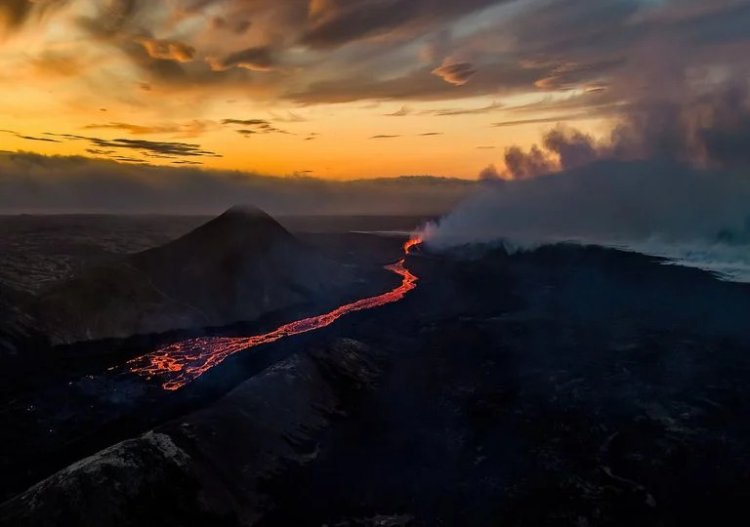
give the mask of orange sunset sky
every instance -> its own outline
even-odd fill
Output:
[[[503,152],[509,145],[529,146],[557,122],[566,122],[597,136],[607,131],[610,119],[593,98],[606,89],[607,63],[594,68],[575,57],[554,57],[545,52],[524,49],[522,25],[535,17],[531,3],[473,0],[466,2],[348,2],[333,0],[170,0],[159,2],[128,0],[12,0],[1,4],[0,99],[2,149],[57,155],[79,155],[161,165],[189,165],[284,175],[297,173],[337,179],[424,174],[473,178],[488,164],[503,165]],[[175,153],[152,144],[182,144]]]
[[[273,175],[308,175],[335,180],[422,174],[475,179],[478,175],[526,177],[604,157],[669,157],[705,165],[736,166],[747,157],[736,148],[746,129],[750,4],[747,0],[606,0],[5,0],[0,3],[0,147],[6,152],[24,151],[50,155],[76,155],[128,163],[235,170]]]

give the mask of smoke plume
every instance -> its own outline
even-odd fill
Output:
[[[487,182],[482,189],[435,225],[429,226],[425,233],[428,245],[439,249],[463,244],[502,241],[511,249],[531,248],[544,244],[568,241],[618,247],[669,258],[679,262],[717,271],[735,279],[750,281],[750,180],[731,172],[693,168],[673,161],[629,161],[607,160],[531,179]]]
[[[627,102],[618,107],[615,126],[607,136],[598,139],[570,127],[558,125],[544,135],[540,143],[527,150],[512,146],[505,151],[503,180],[486,181],[481,190],[425,233],[429,244],[436,247],[502,240],[511,247],[521,248],[562,241],[573,241],[621,247],[720,272],[726,277],[750,281],[750,103],[750,86],[740,73],[695,82],[686,74],[672,76],[676,90],[627,90],[627,85],[612,88]],[[646,85],[657,86],[646,74]],[[654,59],[665,64],[664,56]]]

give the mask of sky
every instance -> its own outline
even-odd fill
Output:
[[[0,0],[0,150],[55,156],[79,156],[116,162],[342,180],[420,175],[465,178],[525,178],[603,157],[639,158],[665,154],[694,164],[742,167],[750,160],[750,151],[742,141],[750,135],[747,105],[748,52],[750,48],[750,0],[237,0]]]

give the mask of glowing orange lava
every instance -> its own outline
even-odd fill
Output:
[[[274,342],[283,338],[316,330],[328,326],[346,314],[370,309],[397,302],[404,298],[407,293],[416,288],[418,278],[405,267],[405,258],[385,268],[402,277],[402,283],[393,290],[377,296],[362,299],[341,306],[327,313],[295,321],[284,325],[271,332],[251,337],[206,337],[194,338],[164,346],[146,355],[133,359],[127,363],[130,372],[137,374],[148,379],[157,378],[163,379],[162,387],[170,392],[178,390],[216,366],[235,353],[257,346]],[[413,237],[403,245],[404,255],[423,242],[421,238]]]

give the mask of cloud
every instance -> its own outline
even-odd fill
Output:
[[[750,143],[750,84],[747,80],[731,80],[707,93],[691,93],[688,86],[683,88],[681,101],[642,99],[622,108],[618,122],[609,136],[599,141],[570,127],[558,126],[544,134],[541,146],[533,146],[527,153],[516,147],[506,150],[505,163],[510,176],[514,178],[522,178],[545,174],[561,169],[574,168],[601,159],[659,159],[691,164],[696,167],[741,170],[750,169],[750,155],[746,145]]]
[[[494,102],[482,107],[472,108],[454,108],[431,110],[424,112],[425,115],[433,115],[442,117],[449,116],[472,115],[476,115],[494,112],[503,109],[505,105],[498,102]]]
[[[257,134],[271,134],[275,133],[282,134],[289,134],[289,132],[278,128],[271,124],[268,120],[262,119],[224,119],[220,122],[225,125],[238,126],[246,127],[238,130],[236,132],[247,136]]]
[[[59,143],[62,141],[48,137],[41,137],[25,135],[18,133],[14,131],[6,130],[0,130],[0,133],[5,133],[13,135],[21,139],[32,141],[45,142]]]
[[[495,3],[501,3],[496,0],[464,0],[460,2],[446,2],[442,0],[391,0],[384,2],[377,0],[330,0],[322,1],[312,0],[308,19],[311,24],[302,35],[301,41],[308,46],[325,49],[364,39],[382,36],[405,34],[410,35],[418,34],[425,31],[430,27],[452,17],[459,17]]]
[[[136,41],[142,45],[150,57],[162,60],[170,60],[178,62],[188,62],[192,61],[195,55],[195,48],[189,45],[175,41],[144,38],[140,38]]]
[[[3,0],[0,4],[0,31],[5,30],[11,32],[18,30],[26,24],[29,20],[33,19],[40,20],[51,12],[62,7],[67,4],[67,0]]]
[[[118,162],[146,166],[148,163],[142,159],[126,156],[119,155],[111,156],[111,159]]]
[[[268,45],[248,48],[234,52],[220,59],[215,59],[210,62],[212,69],[220,71],[229,69],[235,67],[242,68],[256,72],[269,72],[275,69],[275,62],[273,58],[272,50]]]
[[[112,122],[104,124],[91,124],[84,127],[84,129],[99,130],[119,130],[128,132],[135,135],[172,134],[187,137],[194,137],[200,135],[214,126],[213,122],[195,120],[191,122],[178,124],[145,125],[117,122]]]
[[[123,138],[109,139],[70,134],[60,134],[48,132],[43,134],[51,139],[35,139],[59,142],[61,138],[70,141],[85,141],[90,143],[98,155],[107,155],[103,153],[113,149],[117,151],[123,149],[137,151],[143,155],[149,157],[164,156],[169,158],[178,157],[221,157],[221,155],[211,151],[205,150],[199,145],[191,143],[159,141],[152,141],[141,139],[127,139]],[[136,158],[127,158],[127,160],[136,160]]]
[[[492,124],[493,127],[509,127],[533,124],[538,124],[557,123],[555,124],[567,123],[578,120],[590,119],[592,117],[590,113],[579,113],[581,114],[558,115],[547,117],[505,121],[497,122]]]
[[[107,148],[128,149],[179,157],[221,157],[220,155],[210,151],[204,150],[198,145],[189,143],[175,142],[160,142],[137,139],[114,139],[88,138],[94,145],[100,148]]]
[[[95,156],[107,156],[107,157],[111,156],[116,153],[114,150],[106,150],[91,148],[86,149],[87,154],[88,153]]]
[[[477,72],[473,65],[467,62],[459,62],[455,63],[451,62],[445,62],[440,66],[431,71],[433,74],[441,78],[448,83],[457,86],[462,86],[469,82],[469,81]]]
[[[711,78],[711,72],[742,70],[748,47],[745,29],[750,23],[750,8],[745,0],[728,0],[723,2],[618,0],[604,3],[591,0],[537,0],[519,3],[512,9],[497,9],[503,0],[469,0],[449,3],[442,0],[253,0],[177,0],[171,3],[118,0],[97,3],[89,9],[55,9],[69,3],[57,0],[8,0],[0,5],[0,13],[7,27],[42,32],[45,28],[32,25],[59,17],[72,37],[63,43],[74,52],[70,56],[100,53],[107,56],[107,63],[120,65],[119,59],[129,60],[135,82],[168,86],[172,90],[204,90],[214,94],[242,89],[244,93],[308,104],[372,99],[416,101],[554,91],[558,92],[605,91],[600,97],[578,100],[593,118],[607,105],[631,101],[643,91],[671,92],[676,99],[680,90],[672,89],[688,70],[698,82]],[[87,80],[96,79],[98,68],[86,67],[80,71]],[[65,60],[48,61],[51,68],[67,71]],[[211,59],[197,61],[195,47]],[[57,44],[47,52],[68,48]],[[662,82],[649,72],[661,72]],[[648,86],[634,86],[636,79]],[[255,75],[274,70],[275,74]]]
[[[573,62],[564,62],[554,66],[548,76],[539,79],[533,84],[538,88],[542,90],[553,91],[561,91],[572,90],[583,86],[596,84],[599,79],[605,77],[608,72],[622,66],[624,62],[621,58],[614,60],[601,60],[586,64],[582,64]]]
[[[74,134],[61,133],[45,132],[43,135],[56,138],[70,140],[74,141],[75,140],[82,140],[86,141],[91,139],[90,137]]]
[[[252,24],[252,21],[246,20],[228,19],[220,16],[216,16],[211,19],[211,25],[212,29],[220,30],[220,31],[228,29],[231,32],[240,35],[248,31]]]
[[[447,212],[474,190],[475,183],[462,180],[424,177],[411,177],[343,182],[304,177],[272,177],[250,173],[200,170],[184,163],[193,159],[175,161],[175,167],[124,164],[106,160],[77,157],[52,157],[21,153],[0,153],[0,210],[4,213],[37,212],[73,212],[214,214],[238,203],[252,203],[274,214],[408,214],[431,215]]]
[[[517,92],[528,88],[538,76],[538,72],[512,63],[489,64],[482,72],[478,72],[471,82],[456,90],[455,85],[446,82],[431,73],[432,68],[420,68],[395,76],[374,77],[371,72],[364,71],[358,75],[350,75],[345,68],[336,78],[311,82],[301,89],[293,88],[283,93],[281,97],[301,104],[338,103],[366,100],[386,100],[413,101],[448,100],[482,96],[492,93],[493,95]]]
[[[261,119],[223,119],[222,124],[232,125],[253,126],[265,126],[270,124],[267,120]]]
[[[385,116],[394,117],[402,117],[410,115],[413,111],[408,107],[403,105],[400,109],[394,112],[390,113],[384,114]]]
[[[9,0],[0,4],[0,20],[7,29],[14,29],[20,26],[27,18],[33,7],[33,2],[26,0]]]
[[[370,139],[376,139],[374,140],[383,139],[392,139],[401,137],[399,135],[379,134],[380,135],[375,135],[370,137]]]
[[[272,112],[270,112],[273,121],[285,123],[299,123],[309,121],[304,117],[291,111],[287,111],[282,115],[278,115]]]
[[[68,52],[45,50],[37,55],[29,58],[29,64],[34,71],[42,75],[72,78],[84,74],[91,65],[76,54]]]

